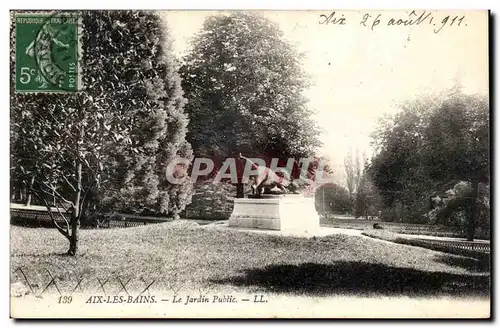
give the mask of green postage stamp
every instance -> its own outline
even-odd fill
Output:
[[[81,77],[79,73],[79,20],[76,12],[47,12],[43,13],[15,13],[15,92],[75,92],[79,90],[81,85]]]

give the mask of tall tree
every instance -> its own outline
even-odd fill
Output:
[[[177,62],[171,52],[173,45],[167,27],[158,14],[150,12],[130,12],[114,12],[105,18],[106,25],[97,27],[105,32],[96,33],[95,43],[105,43],[107,39],[118,36],[122,43],[116,49],[112,49],[111,56],[127,57],[120,72],[109,73],[117,75],[119,81],[131,81],[136,86],[131,101],[134,106],[121,111],[129,127],[129,136],[133,145],[127,149],[116,149],[111,153],[114,165],[108,166],[111,188],[107,188],[103,198],[105,204],[127,212],[167,215],[176,218],[190,201],[192,184],[188,176],[184,175],[178,183],[171,183],[167,178],[167,166],[178,157],[190,160],[192,153],[191,146],[186,140],[188,118],[184,111],[185,100],[183,96]],[[132,54],[128,49],[137,49]],[[145,101],[144,105],[140,107],[141,101]]]
[[[422,161],[421,154],[424,130],[428,124],[430,114],[438,106],[441,95],[435,98],[428,97],[419,99],[415,101],[403,103],[401,107],[401,111],[392,117],[386,117],[381,121],[378,129],[373,136],[376,153],[369,166],[368,171],[372,181],[380,192],[381,199],[386,210],[384,216],[390,216],[394,219],[412,221],[417,221],[427,209],[429,191],[437,187],[437,182],[429,178]]]
[[[191,53],[186,56],[181,71],[184,89],[189,102],[186,108],[190,118],[188,139],[192,144],[196,156],[204,156],[222,160],[240,153],[248,157],[275,157],[282,158],[311,156],[318,144],[318,131],[311,117],[311,112],[306,105],[307,100],[303,94],[308,85],[306,77],[301,68],[301,56],[284,37],[278,26],[258,13],[237,12],[209,17],[204,23],[202,30],[193,40]]]
[[[490,176],[489,113],[489,104],[486,98],[455,93],[445,100],[430,117],[429,124],[424,134],[425,138],[423,154],[423,160],[431,178],[442,181],[462,180],[470,183],[472,188],[467,202],[466,211],[468,219],[467,239],[473,241],[478,210],[478,191],[480,183],[489,183]]]
[[[180,154],[189,156],[189,145],[182,139],[185,132],[186,119],[182,114],[183,100],[179,90],[179,81],[172,64],[173,60],[164,49],[163,27],[158,16],[154,13],[131,11],[90,11],[82,13],[84,33],[81,38],[83,54],[81,65],[85,91],[75,94],[12,94],[11,101],[13,150],[12,161],[13,179],[19,181],[29,181],[33,178],[32,190],[46,206],[56,227],[70,242],[69,255],[76,255],[78,247],[78,232],[83,210],[90,199],[107,201],[127,190],[131,183],[135,186],[134,195],[152,207],[178,211],[186,201],[186,179],[178,186],[168,189],[163,179],[169,159]],[[57,201],[58,221],[46,197],[55,197]],[[71,216],[69,222],[58,208],[64,208]],[[164,195],[160,195],[159,190],[165,191]]]
[[[356,218],[364,216],[367,220],[369,216],[377,216],[381,208],[380,197],[378,191],[376,187],[371,180],[365,169],[361,175],[359,180],[355,197],[354,202],[354,214]]]
[[[347,189],[351,198],[353,198],[353,194],[354,194],[361,178],[363,169],[361,163],[359,152],[357,149],[355,155],[353,153],[351,148],[344,159],[344,164],[346,176],[346,183]]]
[[[426,98],[405,104],[402,111],[380,128],[376,136],[378,151],[369,169],[372,178],[381,193],[385,206],[393,209],[399,206],[403,208],[403,215],[418,220],[429,210],[428,203],[432,193],[458,181],[464,181],[472,184],[472,192],[467,204],[468,240],[473,239],[477,214],[478,190],[479,183],[489,183],[489,107],[487,99],[481,96],[464,94],[458,90],[453,90],[449,93],[430,98]]]

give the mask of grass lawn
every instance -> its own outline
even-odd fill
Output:
[[[99,283],[109,279],[106,288],[119,289],[119,279],[124,282],[131,278],[127,286],[130,290],[141,289],[154,279],[154,288],[158,290],[188,287],[192,290],[231,291],[247,291],[318,296],[339,294],[372,296],[380,295],[437,296],[442,295],[489,296],[489,272],[476,266],[473,259],[356,236],[336,235],[319,238],[308,238],[285,237],[221,229],[180,220],[170,223],[155,224],[133,228],[98,230],[81,230],[79,255],[75,258],[64,255],[68,247],[67,240],[54,229],[30,228],[11,226],[11,282],[25,282],[19,267],[34,287],[43,288],[50,280],[49,273],[56,277],[60,289],[69,290],[73,288],[78,278],[83,277],[82,290],[98,290]]]

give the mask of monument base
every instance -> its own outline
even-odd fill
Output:
[[[305,233],[311,233],[319,230],[319,216],[315,208],[314,201],[314,197],[305,197],[301,195],[262,195],[261,198],[235,198],[233,211],[227,224],[231,227],[250,228],[268,230],[293,231]]]

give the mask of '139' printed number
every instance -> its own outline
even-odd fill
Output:
[[[60,296],[58,299],[58,303],[63,304],[68,304],[72,302],[72,296]]]

